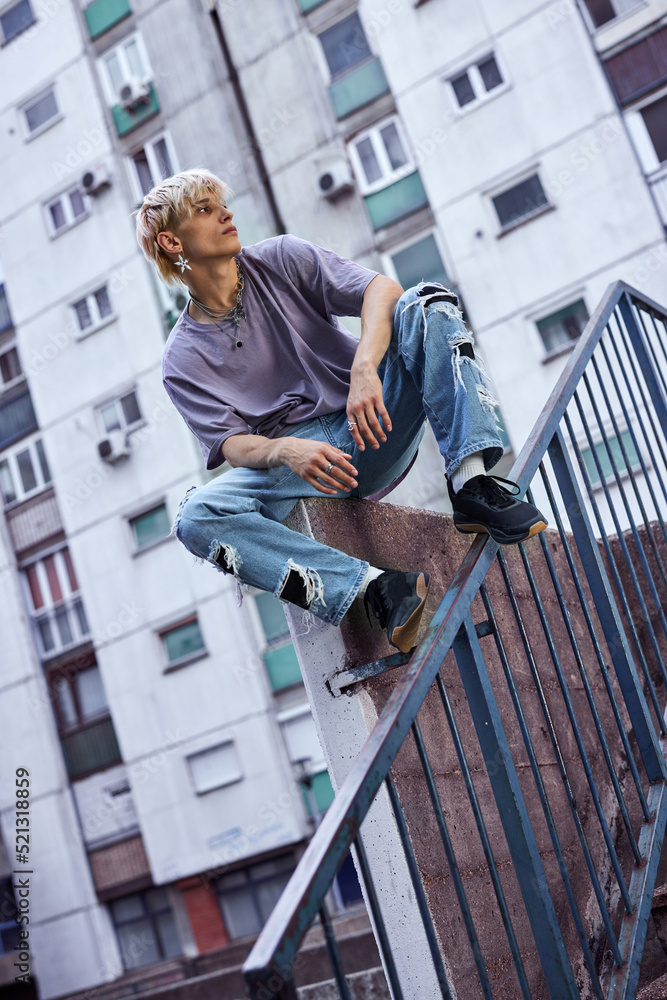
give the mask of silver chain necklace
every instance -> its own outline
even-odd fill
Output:
[[[236,286],[237,296],[234,306],[221,309],[207,306],[198,300],[190,293],[189,299],[199,309],[211,318],[222,333],[224,329],[219,325],[220,321],[231,319],[238,330],[240,326],[241,319],[246,319],[242,299],[244,284],[244,272],[238,260],[234,258],[237,270],[237,281]],[[236,348],[243,347],[243,340],[236,339]],[[234,339],[236,335],[228,330],[229,335]]]

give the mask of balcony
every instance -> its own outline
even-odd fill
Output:
[[[13,396],[5,402],[0,403],[0,449],[4,449],[27,434],[37,429],[38,425],[29,390],[25,389],[18,394]]]
[[[112,720],[109,716],[90,723],[74,732],[60,737],[68,775],[72,779],[77,778],[101,768],[122,761]]]
[[[50,489],[6,511],[6,518],[14,549],[17,555],[22,555],[37,545],[43,544],[61,534],[63,529],[59,510],[53,489]]]
[[[91,39],[95,39],[124,18],[132,13],[128,0],[95,0],[85,8],[84,14],[89,33]]]
[[[127,110],[119,104],[112,106],[112,114],[118,135],[122,137],[144,122],[154,116],[160,111],[160,107],[156,92],[151,83],[149,92],[145,99],[132,110]]]
[[[333,81],[329,88],[329,94],[337,119],[342,119],[358,109],[363,107],[389,91],[389,86],[379,57],[373,57]]]
[[[38,650],[43,660],[59,654],[82,643],[89,637],[90,633],[82,601],[79,597],[74,597],[53,606],[47,613],[34,616],[34,620]]]
[[[5,289],[4,283],[0,283],[0,334],[12,328],[13,324]]]
[[[428,199],[418,171],[414,171],[390,185],[372,194],[365,196],[364,200],[367,206],[373,228],[376,231],[405,217],[428,205]]]
[[[294,647],[291,642],[266,651],[263,656],[265,665],[273,690],[277,691],[301,682],[302,677]]]

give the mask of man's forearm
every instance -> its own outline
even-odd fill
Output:
[[[222,446],[223,457],[233,467],[243,467],[257,469],[270,468],[285,464],[282,452],[285,445],[286,438],[269,439],[263,436],[251,434],[237,434],[226,439]]]
[[[398,283],[383,275],[376,275],[369,284],[364,292],[361,316],[361,336],[352,367],[353,371],[360,372],[366,369],[376,371],[389,345],[392,333],[394,309],[403,289]]]

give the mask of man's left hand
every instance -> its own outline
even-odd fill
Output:
[[[346,406],[348,419],[354,425],[350,432],[355,444],[360,451],[365,450],[364,438],[375,449],[387,440],[386,433],[391,431],[392,427],[390,418],[383,402],[382,383],[373,365],[353,366],[350,378],[350,390]]]

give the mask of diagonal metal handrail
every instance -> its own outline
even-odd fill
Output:
[[[482,674],[477,696],[490,696],[482,690],[486,674],[469,617],[471,605],[497,553],[498,545],[487,535],[476,535],[402,677],[398,680],[387,703],[244,964],[243,971],[250,998],[296,999],[292,971],[296,953],[349,849],[359,837],[360,828],[446,657],[458,640],[457,658],[466,658]],[[649,781],[667,783],[667,769],[605,571],[587,517],[559,426],[585,369],[614,311],[619,308],[630,326],[632,300],[664,317],[664,308],[621,280],[610,285],[593,313],[510,473],[524,494],[548,453],[564,496],[567,491],[572,527],[587,574],[593,579],[598,614]],[[646,357],[645,345],[633,343],[661,426],[667,433],[667,407]],[[538,905],[538,918],[548,923],[552,918],[552,905],[545,882],[544,897],[535,904],[523,891],[525,906]],[[638,924],[646,915],[646,900],[642,897],[642,911],[623,924],[622,939],[635,940]],[[661,820],[663,833],[666,795],[652,792],[654,808],[652,818]],[[550,968],[548,949],[535,934],[544,969]],[[655,839],[657,827],[643,824],[643,844]],[[569,979],[563,978],[562,997],[577,996]],[[532,884],[533,896],[541,894]]]

